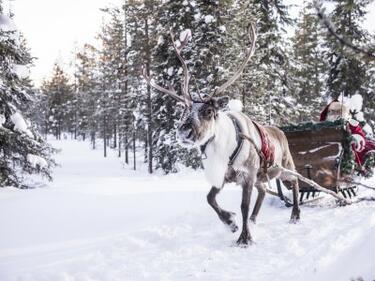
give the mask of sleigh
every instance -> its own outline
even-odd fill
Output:
[[[340,193],[346,198],[350,198],[357,195],[357,186],[343,182],[342,179],[346,179],[346,182],[350,182],[353,172],[348,172],[346,168],[348,161],[352,161],[350,149],[350,135],[346,132],[343,121],[339,120],[334,122],[306,123],[295,125],[286,126],[281,128],[284,132],[288,140],[291,153],[293,157],[297,172],[323,187],[333,191],[336,193]],[[320,192],[313,187],[299,180],[300,194],[300,204],[304,203],[314,201],[320,198]],[[283,194],[282,189],[281,182],[277,179],[277,195],[288,205],[290,205],[288,198]]]

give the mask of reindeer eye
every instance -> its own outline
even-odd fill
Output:
[[[213,113],[213,109],[209,108],[205,110],[205,115],[207,116],[211,116]]]

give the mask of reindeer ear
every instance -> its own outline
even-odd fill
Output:
[[[217,109],[223,109],[228,105],[229,101],[229,97],[228,96],[225,96],[221,97],[213,98],[214,107]]]

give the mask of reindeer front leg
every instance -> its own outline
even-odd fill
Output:
[[[249,208],[252,190],[253,188],[253,179],[248,182],[243,184],[241,209],[243,222],[243,225],[241,234],[237,242],[238,245],[246,246],[252,243],[253,241],[250,232],[248,224],[249,224],[248,220],[249,214]]]
[[[230,230],[234,233],[238,230],[238,226],[236,225],[234,217],[235,217],[235,213],[224,210],[219,206],[216,200],[216,195],[222,190],[213,186],[207,196],[207,200],[209,204],[215,211],[219,217],[219,218],[224,224],[228,226]]]

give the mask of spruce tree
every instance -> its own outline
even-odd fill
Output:
[[[351,96],[357,93],[363,95],[370,91],[366,86],[366,82],[370,80],[369,73],[370,67],[368,63],[359,56],[341,44],[331,33],[327,33],[326,46],[327,44],[326,58],[329,63],[329,76],[327,81],[328,95],[336,99],[341,93],[345,96]],[[348,0],[340,1],[334,0],[335,7],[330,16],[333,25],[335,26],[337,34],[343,37],[354,44],[362,45],[369,41],[369,36],[367,32],[361,25],[362,22],[367,12],[366,8],[370,1],[366,0]]]
[[[325,92],[325,81],[328,67],[323,55],[323,49],[322,45],[323,39],[322,28],[317,17],[312,3],[305,1],[298,20],[297,26],[293,40],[293,67],[292,72],[294,79],[292,79],[293,88],[296,93],[299,115],[300,113],[299,121],[305,121],[318,120],[320,112],[324,105],[323,99]]]
[[[69,132],[73,132],[74,128],[74,116],[75,112],[74,101],[74,95],[73,88],[66,73],[64,71],[58,64],[55,64],[53,70],[52,77],[48,80],[43,82],[41,89],[43,94],[45,95],[48,100],[48,102],[46,110],[48,118],[48,131],[53,134],[57,139],[61,139],[61,134]]]
[[[83,138],[87,135],[89,135],[94,149],[95,147],[95,140],[97,132],[98,123],[97,118],[95,115],[98,103],[99,87],[100,85],[97,79],[97,60],[98,52],[96,48],[89,44],[84,44],[83,49],[76,54],[76,70],[75,74],[76,84],[76,94],[79,99],[78,124],[78,129]]]
[[[24,117],[27,110],[35,100],[36,94],[28,78],[28,68],[32,62],[32,59],[24,41],[17,30],[11,18],[3,13],[0,2],[0,186],[11,186],[23,188],[32,187],[32,182],[27,178],[26,174],[41,174],[51,180],[51,169],[54,165],[51,155],[54,151],[43,139],[38,133],[34,124]]]

